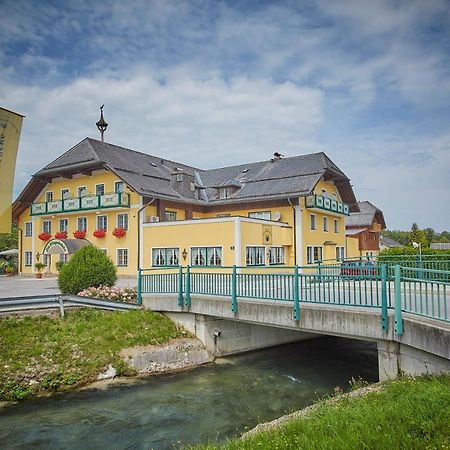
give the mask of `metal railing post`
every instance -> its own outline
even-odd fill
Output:
[[[294,272],[294,288],[293,292],[294,296],[294,318],[295,322],[300,320],[300,306],[299,285],[299,272],[298,265],[295,265]]]
[[[395,301],[394,310],[395,325],[394,330],[396,335],[401,336],[403,333],[403,320],[402,316],[401,293],[401,269],[399,265],[395,265],[394,272],[394,281]]]
[[[387,297],[387,274],[386,265],[382,263],[381,268],[381,297],[382,303],[381,326],[384,333],[387,333],[389,328],[388,310]]]
[[[142,270],[140,267],[138,270],[137,290],[137,303],[138,305],[142,305]]]
[[[237,300],[237,270],[236,265],[233,265],[232,280],[232,304],[231,308],[233,313],[237,314],[238,307]]]
[[[183,268],[180,264],[178,274],[178,305],[181,307],[183,307]]]
[[[190,267],[189,264],[186,268],[186,286],[185,305],[189,308],[191,305],[191,292],[190,281],[191,283],[190,274]]]

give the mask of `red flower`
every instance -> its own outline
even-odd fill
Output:
[[[76,239],[84,239],[86,234],[86,231],[82,230],[76,230],[73,234]]]
[[[102,238],[105,237],[106,233],[106,231],[102,229],[98,229],[93,232],[93,235],[98,238]]]
[[[115,237],[121,238],[121,237],[125,236],[126,232],[126,230],[125,229],[121,227],[118,227],[114,229],[112,233]]]
[[[55,234],[55,238],[58,239],[66,239],[67,237],[67,232],[65,231],[60,231],[62,232],[58,232]]]
[[[48,241],[52,236],[51,234],[46,232],[43,232],[38,235],[38,238],[43,241]]]

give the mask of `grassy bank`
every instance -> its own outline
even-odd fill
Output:
[[[438,376],[412,379],[406,378],[391,382],[378,392],[372,392],[363,397],[347,398],[330,405],[325,402],[309,415],[300,419],[294,419],[285,424],[270,430],[259,433],[245,440],[234,439],[222,445],[212,444],[195,448],[204,450],[221,449],[272,449],[377,449],[450,449],[450,376]]]
[[[119,351],[124,348],[137,345],[160,344],[185,335],[170,320],[159,314],[148,311],[135,310],[126,312],[113,312],[90,309],[83,309],[69,312],[64,320],[54,317],[28,317],[16,319],[0,319],[0,400],[14,400],[61,391],[69,390],[96,379],[98,373],[111,363],[120,375],[133,375],[132,371],[118,356]]]

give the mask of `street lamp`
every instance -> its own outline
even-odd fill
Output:
[[[413,247],[415,248],[419,248],[419,255],[421,258],[421,243],[418,243],[414,241],[415,242],[412,242]]]

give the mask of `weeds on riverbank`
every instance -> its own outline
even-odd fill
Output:
[[[136,310],[125,312],[115,312],[90,309],[80,309],[75,311],[68,312],[64,320],[48,316],[0,319],[0,400],[18,400],[37,395],[44,395],[54,392],[70,390],[96,379],[98,373],[110,364],[117,370],[117,375],[132,375],[133,371],[117,356],[121,349],[137,345],[162,344],[172,339],[186,336],[185,332],[177,328],[175,324],[164,316],[150,311]]]
[[[450,376],[443,375],[434,377],[404,378],[390,382],[380,391],[369,393],[363,397],[344,398],[336,403],[325,403],[304,418],[291,420],[286,424],[257,434],[246,440],[234,439],[222,445],[212,444],[196,447],[197,450],[274,449],[375,449],[450,449]]]

